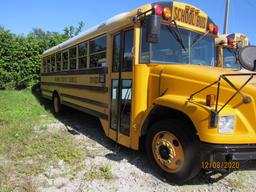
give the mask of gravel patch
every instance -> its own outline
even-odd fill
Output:
[[[181,186],[169,183],[155,174],[149,165],[144,151],[134,151],[116,144],[105,136],[99,121],[93,117],[73,110],[59,118],[59,123],[47,125],[46,131],[57,131],[68,130],[67,134],[71,134],[73,139],[77,141],[77,147],[86,152],[86,157],[80,165],[67,165],[64,161],[60,160],[56,167],[49,167],[45,173],[33,177],[33,181],[38,191],[55,192],[75,191],[102,192],[120,191],[125,192],[131,191],[138,192],[144,192],[181,191],[198,191],[203,192],[214,191],[218,192],[223,191],[256,191],[256,162],[248,162],[246,166],[242,170],[236,171],[224,176],[220,179],[213,180],[209,180],[205,173],[200,173],[200,176],[186,184]]]

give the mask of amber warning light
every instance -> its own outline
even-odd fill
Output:
[[[171,12],[170,8],[166,7],[163,9],[163,17],[166,19],[170,19],[171,17]]]
[[[210,95],[206,95],[206,106],[212,107],[213,106],[214,106],[216,100],[216,96],[213,94],[208,94]]]
[[[208,28],[208,30],[212,33],[217,34],[219,30],[217,25],[212,24],[214,23],[209,23]]]
[[[155,15],[159,16],[163,16],[163,18],[168,19],[172,18],[171,17],[171,9],[169,7],[165,7],[164,10],[161,5],[157,4],[154,6],[154,9]]]

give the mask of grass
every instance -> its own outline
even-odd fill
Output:
[[[46,171],[49,166],[56,166],[61,159],[69,165],[76,165],[83,159],[84,155],[83,151],[80,150],[70,134],[66,131],[59,131],[53,132],[47,131],[47,124],[59,122],[50,111],[49,109],[46,109],[44,105],[40,105],[40,103],[30,90],[24,90],[20,91],[0,91],[0,171],[0,192],[5,191],[11,191],[15,190],[20,191],[34,191],[33,186],[33,182],[30,181],[30,176],[37,175]],[[40,131],[36,131],[35,127],[39,128]]]
[[[112,166],[109,164],[103,164],[100,166],[95,166],[95,165],[91,167],[91,169],[87,172],[85,174],[85,179],[91,181],[97,179],[104,179],[109,180],[113,178],[112,170]]]
[[[31,137],[33,133],[32,131],[34,126],[37,124],[46,124],[54,121],[54,117],[49,111],[45,110],[43,106],[40,105],[32,93],[28,89],[23,91],[0,91],[0,138],[1,136],[0,145],[0,155],[5,154],[9,152],[18,145],[22,145],[22,142]]]
[[[82,155],[82,152],[78,150],[73,150],[76,149],[75,144],[66,134],[65,132],[60,132],[52,133],[49,138],[49,133],[45,132],[47,133],[43,133],[37,137],[34,137],[24,142],[24,150],[23,150],[17,154],[19,159],[19,157],[23,157],[21,158],[29,157],[36,157],[43,154],[46,158],[54,161],[57,162],[60,160],[64,160],[66,162],[73,165],[78,158],[79,161]]]

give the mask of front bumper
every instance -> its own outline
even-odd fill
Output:
[[[251,160],[255,160],[256,158],[256,144],[240,144],[235,145],[221,144],[217,144],[201,143],[200,150],[201,148],[202,159],[203,161],[214,162],[223,162],[238,161]]]

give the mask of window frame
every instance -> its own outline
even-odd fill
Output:
[[[88,41],[82,41],[84,42],[79,42],[81,43],[77,44],[77,68],[78,70],[87,69],[88,67]],[[80,56],[79,53],[79,45],[82,45],[80,44],[85,44],[85,55]],[[85,67],[81,67],[80,69],[79,60],[83,58],[84,58],[85,58],[86,62]]]
[[[141,24],[140,27],[140,34],[139,57],[139,63],[142,64],[154,64],[154,62],[151,62],[152,58],[151,59],[152,55],[151,53],[152,51],[152,43],[149,43],[149,61],[145,62],[142,62],[142,54],[143,36],[143,25],[145,24]],[[183,27],[179,27],[179,29],[181,29],[185,30],[189,32],[189,41],[191,40],[192,33],[196,33],[198,34],[205,35],[202,33],[196,32],[192,30]],[[191,42],[189,42],[189,47],[188,48],[190,53],[188,53],[189,55],[189,62],[187,63],[181,63],[183,64],[196,65],[193,63],[191,63]],[[214,54],[213,52],[214,61],[212,65],[204,65],[202,66],[207,66],[211,67],[215,66],[216,56],[216,49],[214,44]],[[177,63],[173,63],[169,62],[171,63],[161,63],[164,65],[176,64]],[[207,36],[213,38],[214,40],[214,37],[212,35],[208,34]],[[166,26],[165,22],[160,24]],[[179,62],[178,64],[180,64]]]
[[[69,48],[68,49],[69,55],[68,59],[69,57],[69,70],[72,71],[77,70],[77,62],[78,58],[77,60],[78,56],[78,52],[77,54],[78,48],[77,47],[79,46],[76,45],[74,46],[73,46]],[[75,49],[76,51],[75,57],[73,58],[71,58],[70,50],[72,49]],[[76,69],[71,69],[71,60],[75,60],[76,61],[75,68]]]
[[[61,71],[69,71],[69,48],[66,49],[62,51],[61,50],[62,60],[61,58],[62,62],[60,63],[62,63],[61,67]],[[67,53],[66,52],[68,53],[68,56],[67,63],[68,61],[67,65],[67,69],[64,70],[63,67],[63,60],[64,56],[63,58],[63,53]]]
[[[89,63],[87,64],[88,68],[92,69],[93,68],[101,68],[105,66],[97,66],[97,63],[96,66],[91,67],[91,56],[99,55],[100,54],[105,53],[106,63],[107,65],[107,45],[108,47],[107,42],[107,34],[105,33],[103,34],[102,34],[98,36],[88,40],[88,50],[89,54],[88,57]],[[106,40],[106,45],[105,50],[103,50],[91,53],[91,46],[90,48],[91,41],[93,41],[97,39],[99,39],[100,38],[105,38]]]
[[[56,57],[56,61],[55,59],[56,65],[56,72],[61,72],[62,66],[62,53],[63,52],[59,51],[55,53]],[[60,54],[60,62],[59,60],[60,64],[60,68],[58,71],[58,65],[57,58],[57,54]]]
[[[112,62],[112,68],[111,66],[112,73],[119,72],[121,63],[122,49],[122,31],[118,31],[118,32],[113,34],[113,39],[112,37],[113,42],[112,47],[112,60],[111,64]],[[119,63],[117,67],[117,70],[113,70],[114,58],[114,52],[115,54],[114,47],[115,49],[114,44],[114,40],[116,36],[117,36],[119,35],[120,40],[119,44],[120,43],[119,58]]]
[[[122,36],[121,43],[123,43],[122,48],[121,46],[122,50],[121,57],[122,63],[121,67],[122,66],[121,72],[132,72],[133,70],[134,61],[134,57],[133,53],[134,54],[133,52],[135,44],[134,41],[135,35],[134,37],[134,28],[128,28],[124,30],[122,30],[123,35]],[[132,41],[133,46],[131,50],[132,57],[132,61],[131,68],[130,70],[123,70],[124,62],[125,56],[124,58],[125,52],[125,33],[130,32],[128,31],[132,31],[133,33],[132,32],[133,36],[133,43]]]
[[[46,58],[47,62],[46,61],[47,65],[47,73],[51,73],[51,57],[49,54]],[[48,59],[49,59],[49,60],[48,61]]]
[[[42,62],[42,73],[47,73],[47,57],[43,57]]]
[[[51,71],[52,73],[56,72],[56,53],[50,55],[51,61]],[[52,66],[53,62],[52,64],[52,59],[53,57],[55,61],[54,62],[54,70],[52,70],[53,68],[53,64]]]
[[[133,71],[134,59],[133,51],[135,44],[134,45],[134,40],[135,36],[134,35],[135,28],[133,27],[130,27],[123,29],[112,34],[113,38],[112,39],[112,62],[111,60],[112,65],[111,69],[112,73],[115,73],[120,71],[123,72],[131,72]],[[125,45],[125,33],[129,31],[133,31],[133,47],[131,51],[132,51],[132,63],[131,70],[123,70],[124,57]],[[114,41],[113,43],[114,38],[116,35],[120,35],[120,58],[118,69],[117,71],[113,71],[113,67],[114,51]]]

